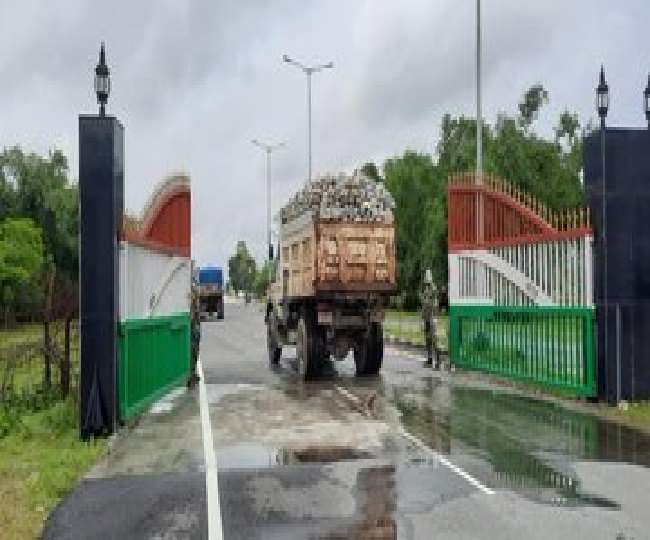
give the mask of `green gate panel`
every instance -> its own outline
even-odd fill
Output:
[[[449,312],[449,355],[452,363],[466,369],[482,371],[564,390],[578,396],[595,396],[597,392],[595,361],[595,310],[590,307],[457,305],[451,305]]]
[[[127,320],[120,323],[118,380],[120,419],[125,420],[136,415],[175,386],[184,382],[189,375],[190,363],[190,318],[188,312],[145,319]]]

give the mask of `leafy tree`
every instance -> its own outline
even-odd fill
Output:
[[[254,259],[249,252],[247,247],[245,241],[238,241],[236,247],[235,254],[229,258],[228,262],[229,274],[229,283],[236,294],[240,291],[252,291],[256,274],[256,264]]]
[[[548,102],[548,93],[541,84],[536,84],[529,88],[525,93],[518,107],[520,115],[519,119],[521,126],[525,129],[529,128],[537,117],[538,112],[544,104]]]
[[[264,265],[257,271],[254,282],[254,291],[257,297],[259,298],[263,297],[266,293],[270,284],[272,283],[275,273],[277,265],[277,259],[270,261],[265,261]]]
[[[378,182],[383,182],[383,179],[380,174],[377,165],[373,162],[366,162],[361,168],[361,172],[366,176]]]
[[[37,285],[37,281],[40,276],[43,265],[43,245],[41,231],[30,218],[9,218],[0,223],[0,294],[4,308],[5,327],[8,325],[11,311],[20,301],[35,296],[40,289]]]
[[[417,305],[419,291],[426,268],[432,268],[436,280],[440,283],[446,282],[447,271],[446,256],[446,200],[445,179],[435,167],[429,155],[408,151],[401,156],[387,160],[384,166],[385,184],[395,199],[396,244],[399,286],[407,308]]]
[[[31,218],[42,230],[45,254],[52,262],[61,276],[73,281],[77,280],[78,268],[78,188],[68,180],[68,165],[65,156],[57,149],[44,158],[32,153],[26,154],[18,146],[0,152],[0,219],[8,217],[22,217]]]

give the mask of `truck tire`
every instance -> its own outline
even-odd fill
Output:
[[[267,324],[267,347],[269,360],[270,364],[275,365],[279,363],[281,357],[282,349],[278,342],[277,321],[275,314],[271,312],[268,317]]]
[[[218,304],[217,318],[220,320],[223,320],[224,318],[224,305],[223,300],[222,298]]]
[[[302,315],[299,320],[297,328],[296,345],[296,352],[298,368],[298,372],[301,378],[305,379],[309,379],[319,374],[321,369],[322,361],[322,333],[317,325],[313,324],[311,318]]]
[[[381,368],[383,360],[383,329],[381,323],[372,323],[368,332],[366,340],[360,343],[355,347],[354,356],[356,371],[356,376],[369,375],[376,375]]]

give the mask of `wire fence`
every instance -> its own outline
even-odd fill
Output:
[[[6,434],[21,414],[44,409],[56,401],[71,398],[76,402],[78,398],[79,378],[78,319],[64,319],[48,322],[19,324],[14,328],[0,330],[0,436]]]

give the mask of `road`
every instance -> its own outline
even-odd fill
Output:
[[[650,514],[646,509],[650,476],[650,438],[638,432],[560,407],[552,402],[528,399],[475,381],[457,373],[435,372],[424,367],[421,355],[387,347],[381,376],[355,379],[351,358],[336,364],[319,380],[303,383],[295,373],[295,349],[286,348],[280,366],[271,368],[267,361],[262,311],[255,305],[228,305],[224,321],[204,323],[201,356],[203,370],[204,422],[201,418],[201,390],[175,392],[114,443],[112,451],[53,513],[46,527],[45,538],[83,538],[87,526],[107,538],[207,538],[208,522],[227,539],[371,539],[579,538],[638,539],[650,537]],[[203,447],[209,430],[213,444]],[[206,483],[206,471],[217,471]]]

